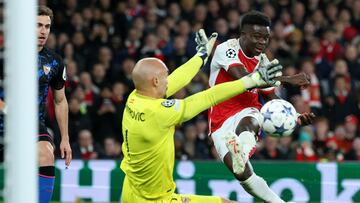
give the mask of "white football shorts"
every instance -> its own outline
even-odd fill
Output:
[[[235,133],[237,127],[239,122],[245,117],[251,117],[256,118],[261,128],[262,125],[261,120],[261,114],[258,109],[251,107],[249,107],[244,109],[230,117],[223,123],[221,127],[211,134],[212,139],[217,152],[222,162],[224,157],[228,152],[229,152],[226,146],[226,142],[225,138],[226,132],[231,131]]]

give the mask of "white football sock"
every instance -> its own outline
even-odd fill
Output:
[[[253,196],[262,200],[269,203],[285,203],[280,197],[271,190],[264,179],[258,176],[253,172],[253,176],[252,174],[248,179],[244,181],[240,181],[241,184],[246,191]]]

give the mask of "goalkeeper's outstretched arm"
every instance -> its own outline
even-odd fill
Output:
[[[230,82],[222,83],[211,88],[193,95],[188,97],[184,99],[185,107],[183,117],[181,121],[182,122],[189,120],[201,112],[226,100],[244,92],[247,90],[244,85],[244,81],[241,79]]]
[[[177,68],[173,73],[168,76],[168,88],[166,92],[166,98],[170,97],[171,96],[191,82],[192,78],[196,75],[202,66],[203,64],[203,59],[197,55],[195,55],[188,61],[184,64]]]
[[[270,65],[259,68],[252,73],[245,76],[238,80],[233,81],[219,84],[209,89],[188,97],[184,100],[185,106],[184,113],[181,122],[187,121],[203,111],[226,100],[244,92],[250,89],[258,87],[270,86],[274,86],[279,85],[280,81],[274,81],[274,78],[281,76],[282,65]]]
[[[195,41],[197,45],[196,49],[197,51],[196,55],[187,62],[178,68],[171,74],[168,77],[168,88],[166,92],[166,99],[174,94],[179,90],[189,84],[192,79],[198,72],[203,65],[206,64],[208,58],[214,46],[217,37],[217,33],[213,33],[208,39],[204,30],[200,29],[196,34]]]

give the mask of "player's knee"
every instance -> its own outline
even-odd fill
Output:
[[[247,116],[249,117],[244,117],[239,123],[235,131],[238,136],[241,132],[248,131],[252,131],[256,133],[257,134],[259,130],[260,126],[258,122],[258,120],[253,117]]]
[[[234,174],[234,176],[235,176],[237,180],[241,181],[245,181],[246,180],[253,174],[253,170],[252,169],[249,165],[248,162],[245,167],[245,169],[243,173],[239,174]]]
[[[53,165],[54,163],[54,155],[53,150],[54,152],[53,146],[48,142],[39,142],[38,147],[38,151],[39,165],[42,166],[46,166]]]

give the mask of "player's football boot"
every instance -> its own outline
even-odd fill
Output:
[[[233,132],[228,132],[226,136],[225,135],[226,146],[228,149],[230,153],[232,160],[233,168],[233,172],[236,174],[240,174],[244,172],[246,163],[256,150],[256,142],[255,137],[251,133],[247,133],[243,135],[240,137]]]

